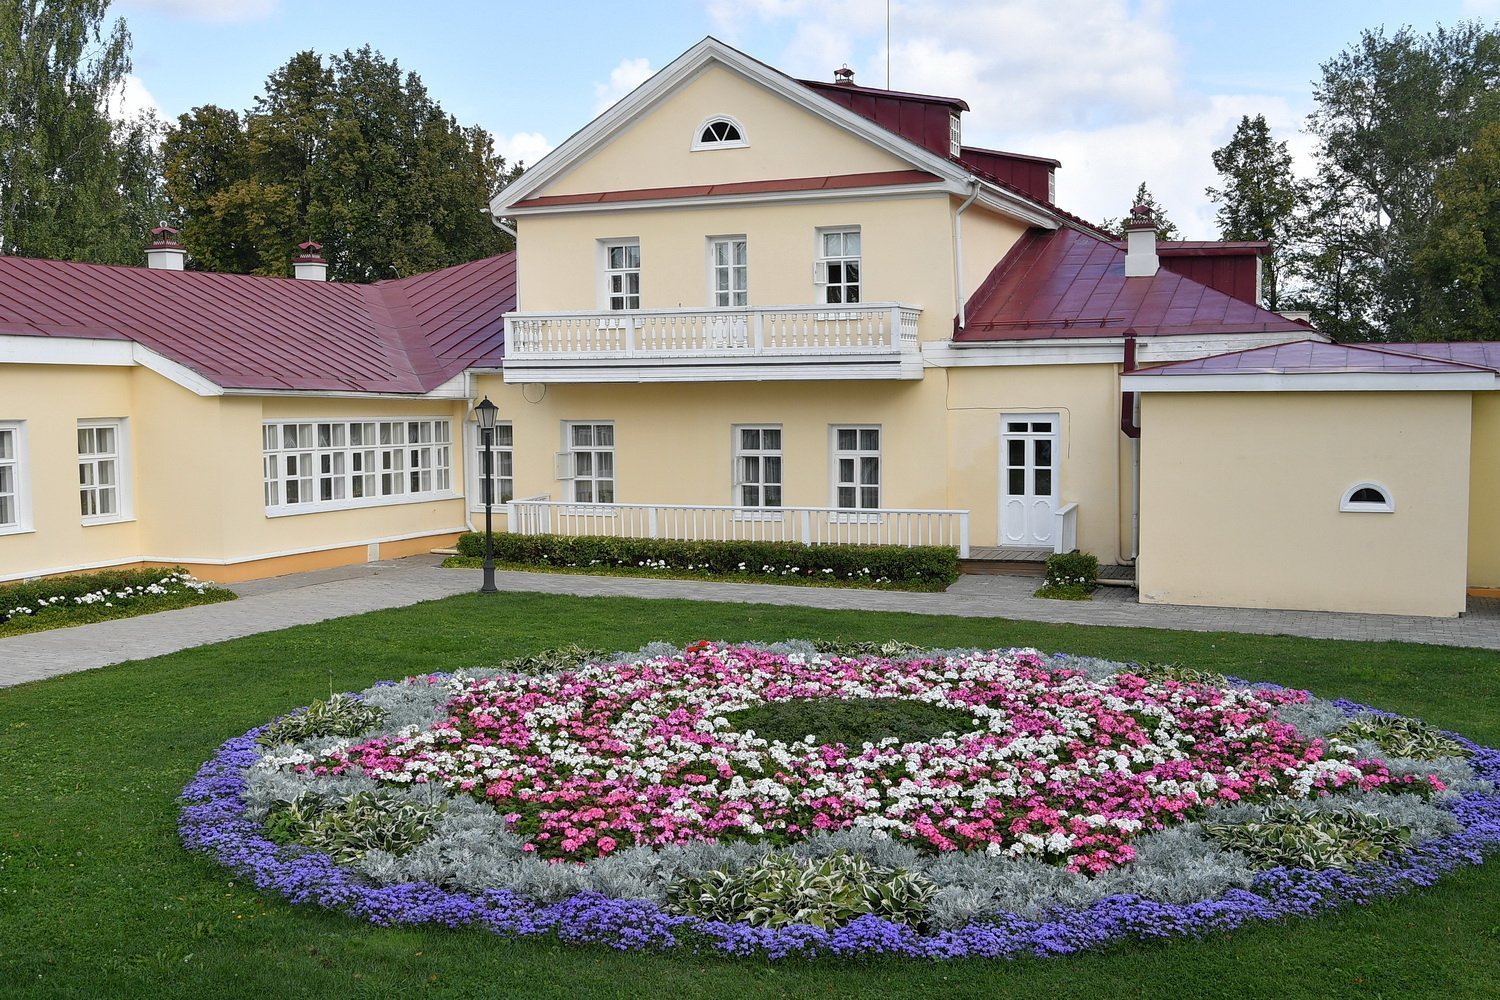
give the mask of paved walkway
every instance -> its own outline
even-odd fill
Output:
[[[1029,577],[965,576],[946,593],[934,594],[511,572],[500,571],[496,580],[500,590],[593,596],[630,596],[1017,619],[1043,622],[1288,635],[1370,641],[1388,640],[1500,649],[1500,601],[1470,601],[1470,614],[1454,619],[1149,605],[1135,604],[1134,590],[1102,587],[1091,602],[1046,601],[1031,597],[1038,580]],[[480,580],[479,570],[442,570],[436,556],[420,556],[250,582],[233,586],[240,600],[0,639],[0,687],[293,626],[476,591]]]

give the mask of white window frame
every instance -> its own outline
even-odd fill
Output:
[[[817,300],[820,304],[837,305],[857,305],[864,301],[863,289],[862,236],[861,226],[820,227],[816,231],[814,274],[814,283],[817,289]],[[828,254],[827,236],[841,236],[840,254]],[[848,238],[851,234],[858,242],[858,252],[853,254],[847,252]],[[847,281],[847,268],[850,263],[855,264],[857,276],[853,282]],[[839,265],[840,281],[830,281],[830,272],[834,264]],[[831,301],[829,297],[835,288],[839,290],[839,301]],[[848,298],[848,291],[851,287],[855,290],[855,298],[851,303]]]
[[[266,517],[275,517],[452,499],[460,495],[453,490],[454,445],[451,419],[444,417],[385,417],[325,419],[283,419],[262,422],[263,500]],[[287,485],[294,480],[298,485],[296,502],[287,502]],[[296,457],[298,464],[295,474],[289,474],[287,459]],[[295,445],[287,446],[287,428],[295,428]]]
[[[752,509],[757,513],[742,516],[770,518],[779,518],[781,509],[785,506],[785,434],[782,424],[737,424],[732,426],[731,506]],[[745,457],[757,459],[757,476],[753,481],[744,476],[742,461]],[[765,472],[765,461],[769,457],[778,462],[778,477],[774,483],[768,483]],[[745,430],[760,432],[760,447],[746,448],[743,443]],[[773,484],[779,492],[779,502],[769,504],[765,499],[765,487]],[[768,430],[778,435],[778,447],[770,448],[764,447],[764,435]],[[743,492],[746,486],[756,488],[757,503],[747,503]]]
[[[1367,480],[1355,483],[1345,490],[1341,498],[1339,508],[1340,512],[1392,513],[1396,510],[1392,491],[1382,483]],[[1352,498],[1362,489],[1370,489],[1378,491],[1385,500],[1377,502],[1371,501],[1357,501]]]
[[[605,506],[613,505],[618,502],[617,478],[619,469],[616,460],[617,439],[614,420],[569,420],[562,423],[562,450],[559,454],[559,479],[568,483],[568,498],[570,503]],[[598,428],[609,427],[610,443],[602,447],[596,440],[587,445],[574,445],[574,428],[592,427],[591,436],[597,439]],[[601,464],[600,455],[609,455],[610,474],[606,476],[598,474]],[[599,482],[609,482],[610,499],[599,500]],[[589,499],[580,499],[578,487],[581,482],[589,484]],[[589,455],[588,463],[579,462],[579,455]],[[588,471],[581,476],[578,469],[585,463]]]
[[[88,525],[133,521],[133,503],[128,422],[127,418],[95,418],[77,421],[78,431],[108,429],[114,432],[115,448],[113,452],[93,452],[86,455],[80,448],[78,453],[79,495],[81,502],[86,490],[93,489],[97,501],[99,489],[99,469],[102,464],[112,464],[114,481],[111,485],[115,499],[115,510],[108,513],[85,514],[80,507],[81,524]],[[92,482],[88,484],[82,482],[84,466],[92,467]]]
[[[605,239],[599,241],[599,300],[601,310],[613,312],[625,312],[638,311],[641,307],[641,249],[639,237]],[[635,266],[612,267],[612,251],[617,249],[624,250],[628,259],[629,249],[635,249]],[[631,273],[635,275],[635,293],[628,292],[628,277]],[[614,280],[615,276],[620,276],[622,292],[614,292]],[[617,297],[622,299],[622,305],[616,308],[612,302]],[[633,297],[634,305],[629,303]]]
[[[703,119],[694,131],[690,151],[706,151],[739,148],[746,148],[750,145],[747,138],[747,134],[742,124],[732,116],[719,114]],[[703,133],[710,125],[724,123],[736,130],[740,138],[729,140],[702,140]]]
[[[863,512],[881,509],[884,500],[883,479],[884,468],[883,455],[883,427],[878,424],[841,424],[829,426],[830,482],[830,506],[839,510],[851,512],[845,518],[863,516]],[[876,483],[870,484],[861,482],[862,459],[870,457],[876,460]],[[840,431],[854,431],[856,436],[856,447],[852,449],[840,448],[839,441]],[[848,507],[840,504],[840,488],[854,488],[854,506]],[[853,460],[853,479],[846,483],[841,475],[841,460]],[[865,432],[873,431],[877,436],[877,446],[873,450],[865,448],[860,440]],[[862,490],[872,487],[876,490],[874,507],[862,505]]]
[[[748,306],[748,238],[744,235],[712,236],[707,238],[707,266],[709,303],[714,308],[743,308]],[[720,247],[728,247],[729,263],[720,265],[718,257]],[[734,263],[734,248],[736,244],[743,246],[743,263]],[[726,287],[721,291],[717,283],[721,271],[726,279]],[[734,285],[736,271],[742,276],[741,288],[736,289]]]
[[[0,421],[0,435],[10,436],[12,445],[10,458],[0,456],[0,469],[7,468],[11,470],[11,490],[0,495],[10,499],[14,518],[8,521],[0,521],[0,535],[25,533],[33,530],[30,505],[29,459],[25,421]]]
[[[958,112],[952,112],[950,116],[950,156],[957,158],[962,154],[962,138],[960,116]]]
[[[514,499],[514,426],[511,421],[497,421],[493,447],[495,492],[494,497],[494,506],[503,506]],[[484,510],[484,432],[472,421],[469,426],[473,443],[471,463],[472,475],[471,509],[477,511]],[[507,481],[511,484],[508,499],[504,486]],[[510,474],[501,474],[508,466]],[[506,439],[507,444],[502,442],[502,437]]]

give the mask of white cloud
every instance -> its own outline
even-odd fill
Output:
[[[1484,17],[1500,15],[1500,0],[1462,0],[1462,14],[1467,17]]]
[[[223,22],[239,22],[263,19],[277,12],[280,6],[280,0],[128,0],[120,5],[127,12],[132,9],[202,21]]]
[[[1222,96],[1210,98],[1205,105],[1187,114],[1166,114],[1101,128],[1046,131],[1022,136],[1016,146],[1055,157],[1065,165],[1057,174],[1057,197],[1059,205],[1093,222],[1126,215],[1139,183],[1143,180],[1186,239],[1216,239],[1215,207],[1205,194],[1205,188],[1222,183],[1210,160],[1212,151],[1228,142],[1243,115],[1265,114],[1276,140],[1287,139],[1299,171],[1310,170],[1311,139],[1295,131],[1303,115],[1283,100],[1252,96]]]
[[[1265,95],[1248,80],[1243,92],[1206,97],[1190,93],[1180,80],[1178,40],[1172,34],[1164,0],[970,0],[893,0],[891,10],[891,88],[961,98],[973,109],[963,117],[965,143],[1053,157],[1065,163],[1056,180],[1059,205],[1090,220],[1122,216],[1142,179],[1188,238],[1213,238],[1217,231],[1204,187],[1218,183],[1210,153],[1229,139],[1242,114],[1265,114],[1277,137],[1287,139],[1300,171],[1310,172],[1312,138],[1297,132],[1306,109],[1292,108],[1285,97]],[[794,76],[830,80],[832,69],[846,62],[857,71],[856,83],[885,87],[886,29],[884,5],[863,0],[715,0],[709,7],[717,29],[730,38],[755,22],[791,24],[792,39],[772,63]],[[1466,0],[1471,3],[1500,4],[1500,0]]]
[[[506,159],[507,166],[513,167],[518,164],[533,165],[553,148],[553,144],[543,135],[537,132],[517,132],[508,134],[504,133],[492,133],[496,151]]]
[[[638,86],[654,73],[648,58],[624,58],[611,72],[608,81],[596,82],[594,86],[596,100],[595,113],[601,113]]]
[[[139,78],[132,74],[127,74],[121,80],[119,84],[106,98],[106,111],[110,119],[116,122],[130,121],[145,112],[150,112],[161,118],[160,106]]]

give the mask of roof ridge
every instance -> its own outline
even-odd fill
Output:
[[[1380,353],[1430,362],[1436,360],[1440,362],[1473,370],[1500,373],[1500,366],[1480,365],[1448,358],[1434,358],[1418,353],[1395,350],[1390,345],[1371,342],[1359,342],[1347,343],[1339,342],[1338,346],[1363,350],[1370,350]],[[1444,344],[1451,347],[1454,342],[1434,342]]]

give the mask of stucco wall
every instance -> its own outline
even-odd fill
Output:
[[[1469,393],[1246,393],[1146,393],[1143,403],[1140,592],[1141,602],[1450,616],[1464,611],[1469,516],[1470,398]],[[1351,484],[1374,480],[1392,490],[1395,513],[1340,512],[1340,499]]]
[[[748,298],[751,306],[799,305],[817,301],[813,272],[819,227],[859,226],[861,230],[861,297],[865,302],[894,301],[923,307],[919,334],[925,341],[950,338],[955,311],[950,198],[944,193],[911,198],[566,214],[518,219],[524,252],[519,269],[519,309],[527,312],[590,311],[605,308],[601,279],[600,240],[638,238],[641,246],[641,308],[707,308],[711,302],[707,239],[711,236],[743,235],[747,236]]]
[[[0,580],[140,562],[184,563],[210,578],[237,579],[309,566],[363,560],[373,542],[452,532],[464,526],[462,427],[468,404],[458,401],[235,397],[199,397],[145,368],[50,365],[0,365],[0,421],[24,420],[28,458],[21,475],[34,530],[17,534],[0,534]],[[454,498],[444,500],[267,517],[262,484],[262,420],[349,418],[447,416],[453,427]],[[123,480],[130,494],[128,521],[83,525],[78,500],[78,420],[125,417],[128,452]],[[246,560],[293,559],[263,568],[263,574],[244,567]],[[401,542],[391,541],[383,554],[401,550]]]
[[[1473,397],[1473,423],[1469,504],[1469,586],[1500,590],[1500,393],[1475,393]]]
[[[630,124],[603,149],[576,165],[539,191],[540,196],[901,170],[910,168],[910,164],[721,66],[711,66]],[[700,122],[717,115],[731,115],[742,125],[749,146],[696,151],[691,149]]]
[[[1078,546],[1108,564],[1118,562],[1120,542],[1117,467],[1121,436],[1118,428],[1117,365],[1054,365],[943,369],[951,383],[948,394],[950,506],[971,509],[971,535],[976,544],[999,545],[1001,455],[1000,438],[1002,415],[1017,413],[1055,413],[1059,414],[1058,473],[1059,503],[1078,502]]]

